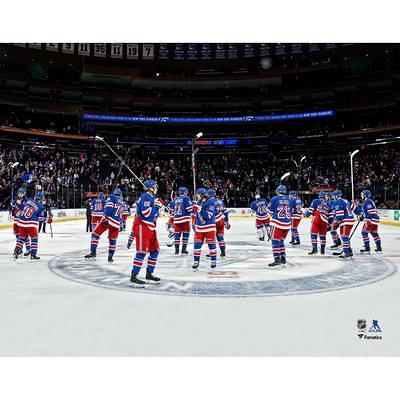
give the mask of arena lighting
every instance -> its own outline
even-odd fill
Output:
[[[193,184],[193,196],[195,196],[196,190],[196,177],[195,158],[195,154],[198,152],[199,148],[195,149],[195,144],[197,139],[201,138],[203,136],[203,132],[199,132],[193,137],[192,142],[192,164]]]
[[[95,121],[121,122],[150,123],[158,123],[162,124],[175,123],[247,123],[273,121],[277,121],[303,119],[326,117],[330,117],[334,115],[334,110],[325,110],[323,111],[302,113],[288,114],[255,115],[224,117],[175,117],[163,116],[159,117],[153,116],[122,116],[102,114],[83,114],[83,119]]]

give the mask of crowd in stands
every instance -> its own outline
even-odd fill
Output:
[[[11,188],[15,191],[22,186],[27,187],[29,196],[38,191],[44,191],[53,207],[81,207],[85,199],[85,192],[110,191],[118,185],[133,203],[141,193],[141,186],[118,161],[110,157],[108,153],[95,148],[74,151],[46,145],[34,145],[12,146],[8,144],[0,144],[0,209],[7,209],[11,199]],[[259,155],[205,155],[200,152],[196,157],[196,174],[197,186],[214,187],[224,199],[228,207],[241,206],[248,206],[257,192],[266,197],[273,195],[282,175],[289,171],[290,175],[284,182],[290,190],[300,188],[302,192],[318,191],[322,187],[339,187],[349,199],[351,190],[349,158],[347,154],[330,154],[325,156],[309,154],[303,163],[300,174],[293,160],[280,158],[271,153]],[[355,180],[356,193],[365,188],[371,189],[380,208],[399,208],[399,181],[400,161],[398,157],[399,147],[387,146],[373,152],[369,151],[360,152],[355,159]],[[171,198],[171,193],[183,185],[192,188],[191,154],[162,155],[156,152],[138,153],[122,154],[132,170],[136,172],[142,180],[149,178],[156,180],[159,185],[159,193],[167,200]],[[303,194],[306,203],[313,198],[313,194]],[[16,161],[20,164],[12,166]]]

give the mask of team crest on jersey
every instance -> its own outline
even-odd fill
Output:
[[[146,207],[150,207],[151,203],[150,201],[144,201],[144,206]]]
[[[381,258],[362,258],[354,262],[338,263],[336,259],[325,259],[319,272],[305,273],[306,261],[289,259],[285,272],[290,272],[289,276],[283,272],[267,270],[263,260],[270,256],[270,249],[261,250],[259,246],[253,246],[247,242],[230,243],[230,259],[218,260],[217,270],[209,269],[209,260],[202,259],[199,271],[192,272],[190,258],[183,258],[179,264],[173,255],[164,254],[156,273],[163,279],[159,285],[148,285],[143,289],[133,289],[129,287],[130,271],[127,267],[130,261],[125,250],[121,246],[117,251],[112,268],[106,264],[107,257],[106,250],[98,251],[97,261],[88,261],[83,258],[85,251],[78,251],[62,254],[49,261],[49,269],[61,277],[80,283],[111,289],[152,294],[210,297],[258,297],[308,294],[347,289],[371,284],[389,277],[397,271],[396,265],[389,261]],[[126,255],[118,260],[118,252]],[[243,246],[246,246],[246,255],[243,255]],[[297,277],[294,271],[300,274]]]

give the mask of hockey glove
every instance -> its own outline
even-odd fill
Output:
[[[358,220],[361,221],[363,221],[365,218],[366,217],[362,214],[358,216]]]
[[[230,229],[231,225],[230,226],[229,222],[227,222],[225,223],[225,227],[228,231]]]
[[[155,198],[154,205],[155,207],[159,209],[163,207],[164,205],[164,203],[162,199],[161,198],[157,198],[156,200]]]

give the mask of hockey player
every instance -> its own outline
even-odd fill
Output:
[[[196,192],[198,200],[193,206],[193,210],[195,214],[195,219],[194,252],[194,262],[192,267],[194,271],[198,270],[199,266],[202,246],[205,240],[210,251],[211,261],[211,268],[216,268],[216,232],[215,215],[216,203],[214,198],[209,198],[206,188],[199,188]]]
[[[269,227],[269,217],[267,209],[267,202],[265,198],[260,198],[259,194],[255,195],[255,200],[251,204],[251,210],[256,213],[256,228],[259,240],[261,241],[265,241],[265,235],[266,231]]]
[[[23,245],[29,236],[31,244],[30,258],[36,260],[41,258],[37,256],[38,244],[38,235],[39,217],[43,216],[44,209],[44,205],[42,204],[45,200],[43,193],[40,192],[36,194],[35,199],[26,198],[23,207],[19,213],[19,219],[18,223],[19,229],[19,237],[14,250],[14,259],[17,259],[22,252]]]
[[[290,191],[289,196],[291,203],[291,240],[290,244],[295,245],[300,245],[300,239],[298,231],[298,226],[301,220],[302,216],[302,210],[303,204],[301,200],[297,195],[297,191]]]
[[[129,204],[127,200],[123,200],[122,202],[123,204],[123,208],[121,218],[121,222],[120,231],[126,231],[126,222],[129,216],[131,215],[130,208]]]
[[[26,199],[26,191],[23,187],[17,190],[17,199],[11,202],[11,214],[13,218],[13,231],[16,238],[16,244],[19,239],[19,228],[18,224],[19,220],[19,212],[23,209]],[[25,242],[26,251],[23,256],[30,256],[30,240],[28,235]]]
[[[162,199],[155,197],[158,190],[158,184],[153,180],[148,180],[143,183],[148,190],[142,194],[138,201],[136,214],[133,227],[136,240],[136,254],[133,263],[130,281],[130,286],[135,287],[144,287],[146,282],[138,278],[140,272],[147,253],[148,255],[146,274],[146,278],[147,283],[159,283],[161,279],[153,275],[156,266],[159,253],[159,245],[157,237],[156,222],[163,204]]]
[[[340,234],[342,243],[343,253],[338,257],[343,259],[351,257],[352,254],[349,236],[353,225],[355,221],[353,212],[351,208],[351,204],[346,200],[342,198],[342,193],[339,189],[331,192],[335,199],[334,208],[334,219],[332,228],[335,230],[340,227]]]
[[[193,205],[188,195],[188,189],[185,187],[179,187],[178,192],[179,196],[173,200],[173,213],[174,235],[175,255],[179,255],[179,251],[181,238],[182,235],[182,247],[181,254],[186,255],[190,253],[187,250],[188,241],[189,241],[190,230],[191,214],[193,210]]]
[[[329,217],[330,209],[328,204],[325,198],[325,193],[320,191],[318,198],[313,200],[309,208],[306,210],[305,214],[308,218],[308,216],[312,215],[311,230],[310,230],[312,249],[308,254],[312,255],[318,253],[318,235],[320,242],[320,251],[321,255],[325,255],[326,239],[326,234],[328,229],[329,223]]]
[[[85,256],[87,259],[96,257],[96,253],[100,236],[108,229],[109,248],[108,255],[108,262],[110,263],[114,262],[113,258],[116,248],[117,238],[118,238],[121,220],[121,216],[123,207],[122,198],[122,192],[118,187],[109,196],[106,201],[104,209],[104,215],[97,224],[91,235],[91,242],[90,253]]]
[[[104,194],[105,193],[102,192],[98,193],[98,197],[92,200],[91,207],[91,218],[92,232],[96,227],[99,222],[104,218],[105,198]]]
[[[334,215],[334,206],[335,200],[332,194],[333,193],[326,193],[326,198],[328,205],[330,209],[329,218],[329,222],[328,231],[330,231],[331,236],[334,243],[334,244],[329,247],[332,249],[339,248],[342,244],[341,240],[337,232],[333,227]]]
[[[365,220],[361,233],[362,235],[364,247],[359,251],[363,253],[370,252],[370,248],[369,233],[373,237],[376,247],[375,252],[382,252],[381,239],[378,230],[380,220],[379,216],[378,211],[374,202],[371,198],[371,192],[365,188],[361,193],[361,199],[363,200],[363,204],[356,209],[356,213],[361,215],[359,217],[360,221]]]
[[[215,198],[216,207],[215,211],[216,217],[215,215],[216,229],[216,238],[219,245],[221,258],[226,257],[226,244],[224,238],[224,231],[225,227],[228,231],[230,228],[229,217],[229,213],[224,204],[223,200],[219,198],[216,198],[216,191],[213,189],[209,189],[207,193],[210,198]],[[206,257],[211,257],[210,253]]]
[[[277,195],[272,197],[268,205],[268,213],[271,221],[270,223],[272,228],[271,232],[272,246],[274,261],[267,266],[273,267],[286,264],[285,246],[284,241],[291,227],[291,200],[286,196],[287,190],[286,186],[283,185],[279,185],[276,190]]]

